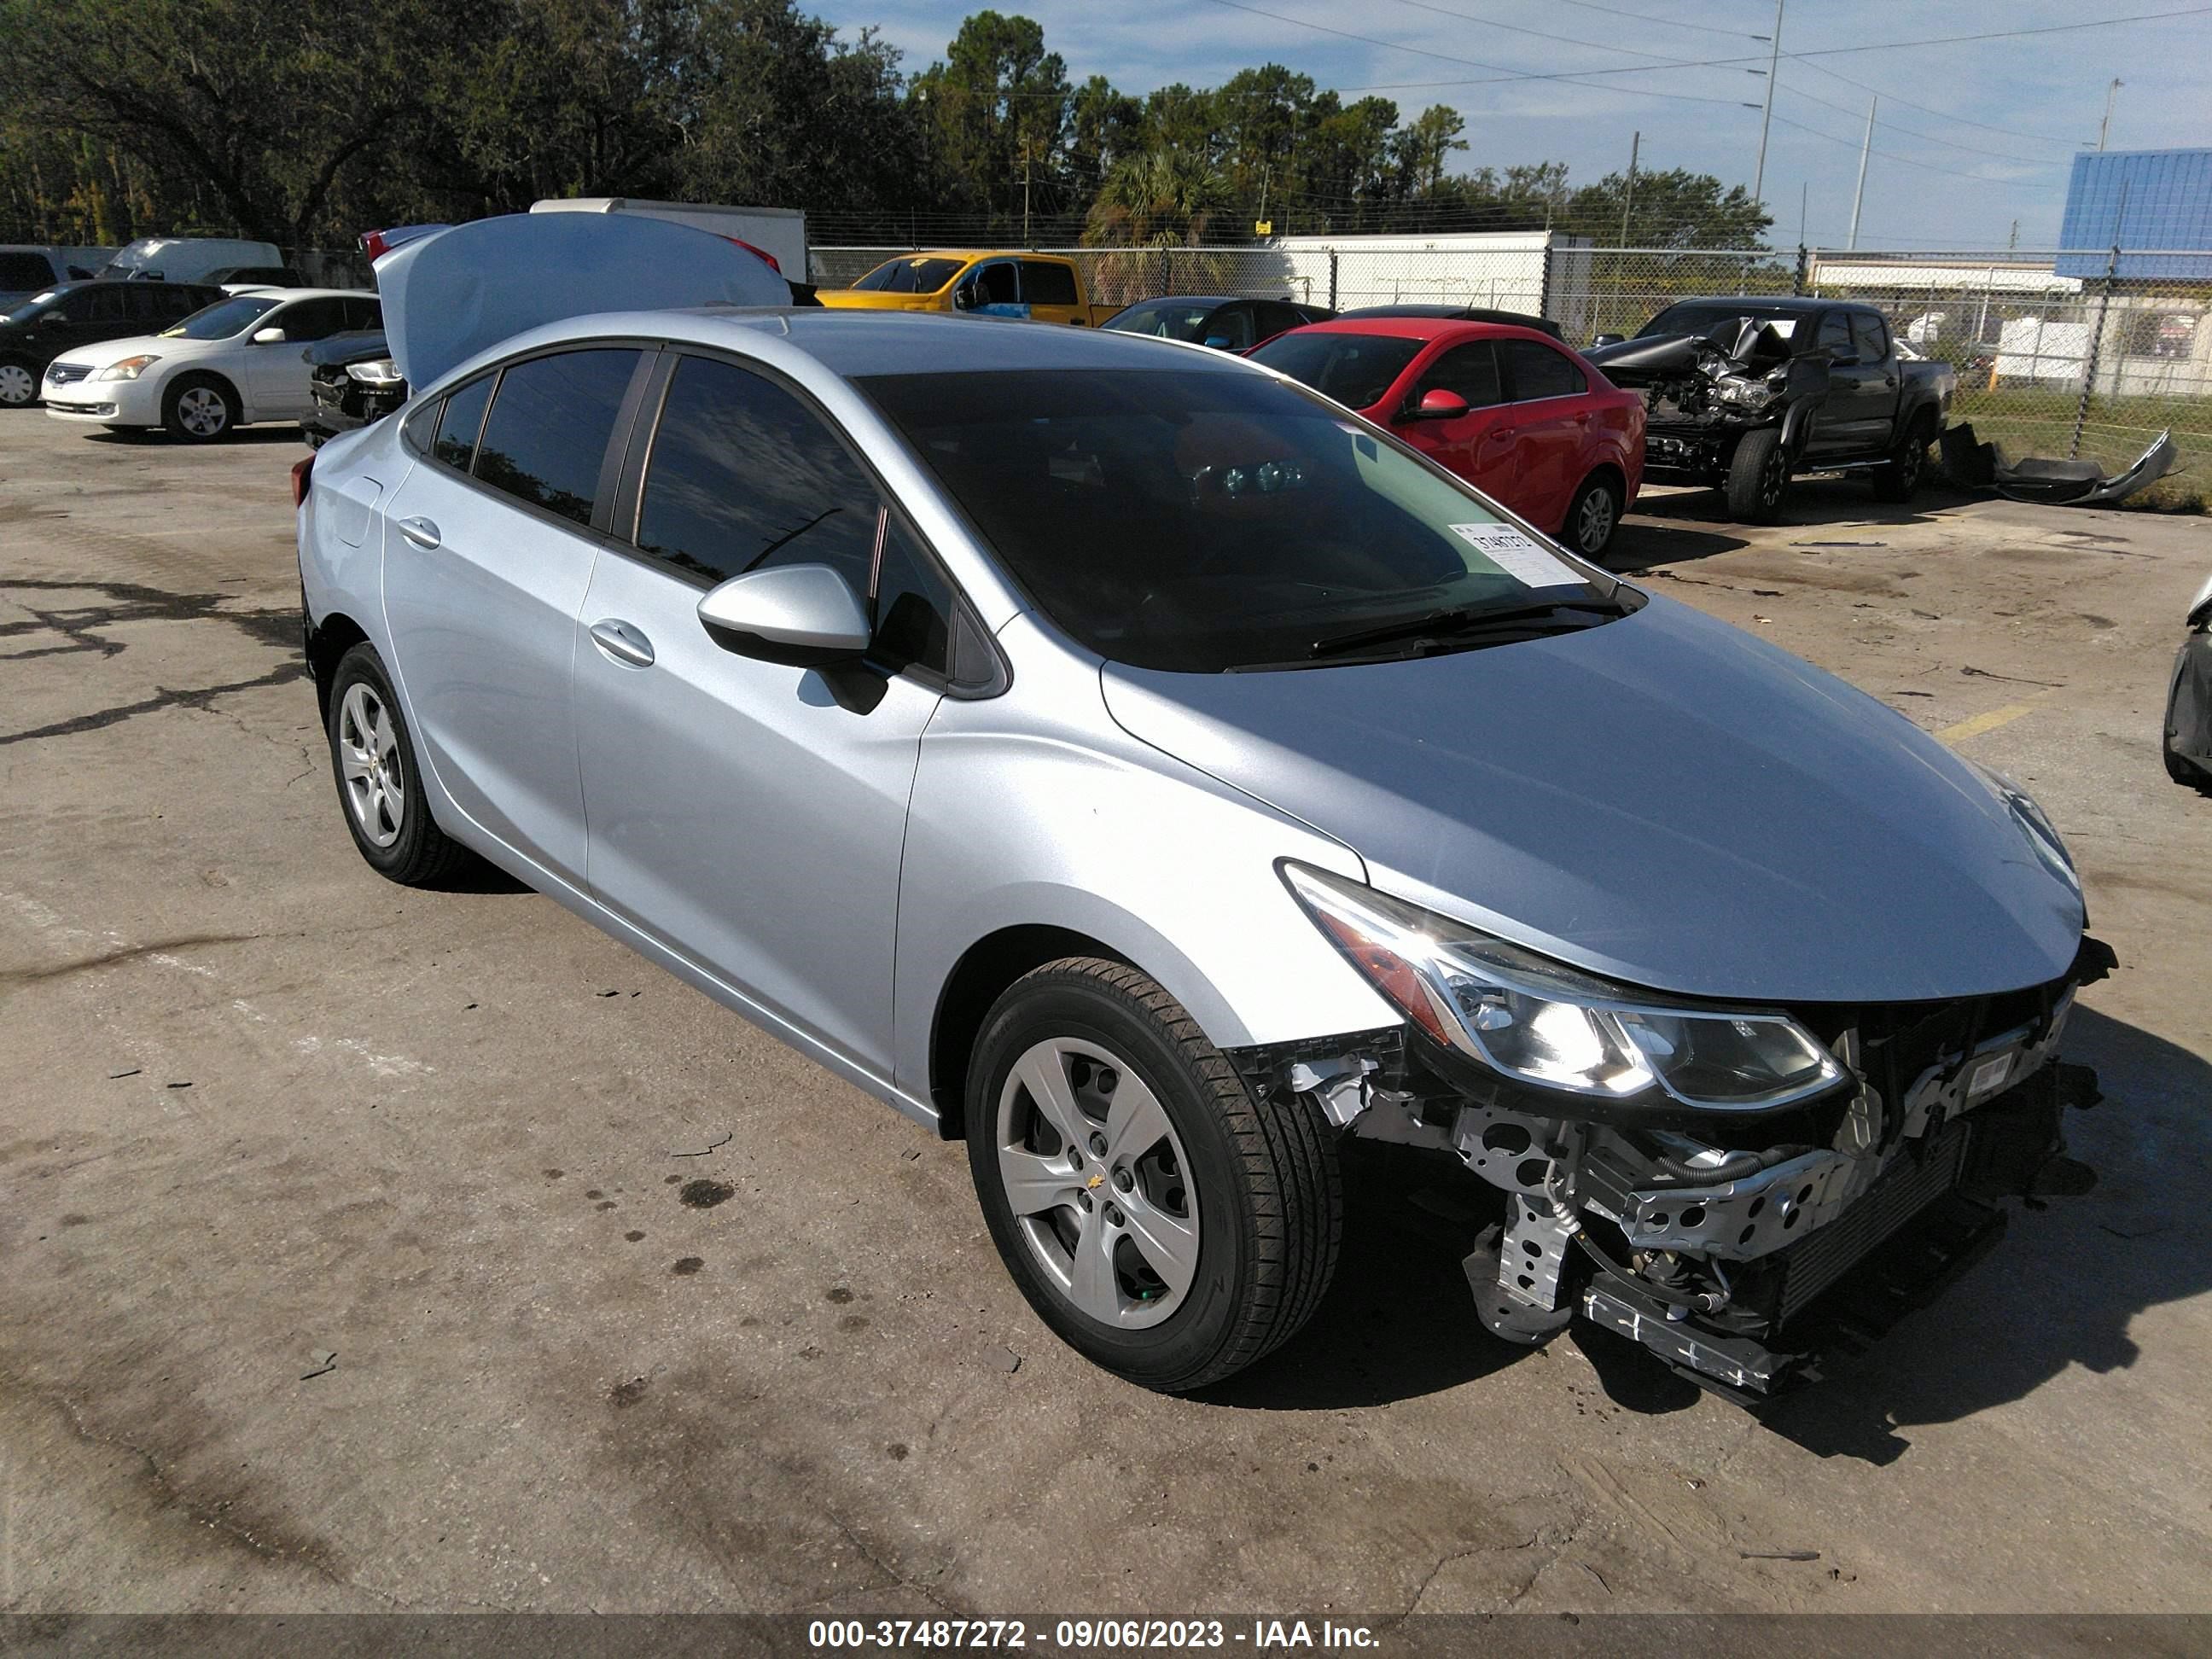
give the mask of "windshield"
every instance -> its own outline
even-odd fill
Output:
[[[6,320],[15,322],[28,320],[33,313],[48,306],[59,297],[59,290],[50,289],[37,294],[23,301],[6,314]]]
[[[1419,338],[1335,331],[1294,331],[1269,341],[1249,354],[1252,358],[1311,386],[1346,406],[1364,410],[1376,404],[1427,343]]]
[[[1756,298],[1747,297],[1736,301],[1700,301],[1679,304],[1667,307],[1639,331],[1637,338],[1681,333],[1708,335],[1715,327],[1747,317],[1771,327],[1782,339],[1790,339],[1800,313],[1763,307]]]
[[[1133,306],[1113,317],[1103,326],[1109,329],[1191,343],[1200,342],[1205,324],[1217,308],[1214,302],[1159,301]]]
[[[161,332],[161,337],[179,337],[198,340],[211,340],[232,337],[244,331],[281,301],[276,298],[252,295],[240,295],[208,306]]]
[[[969,518],[1011,576],[1059,628],[1098,655],[1139,667],[1200,673],[1310,659],[1318,641],[1352,629],[1411,622],[1442,610],[1528,605],[1534,591],[1569,601],[1613,590],[1499,515],[1449,476],[1299,390],[1255,374],[1161,369],[1082,372],[1008,371],[873,376],[858,381]]]
[[[944,288],[967,263],[964,259],[928,256],[921,256],[890,260],[872,270],[853,285],[855,289],[884,292],[925,294],[933,293]]]

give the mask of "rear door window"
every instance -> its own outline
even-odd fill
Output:
[[[1071,267],[1048,260],[1024,260],[1020,262],[1022,300],[1030,305],[1074,306],[1079,303],[1074,273]]]
[[[502,371],[476,453],[473,473],[479,480],[524,502],[584,526],[591,522],[607,447],[641,355],[635,349],[602,348],[562,352],[511,364]]]
[[[1583,370],[1565,352],[1529,339],[1504,339],[1495,342],[1510,400],[1518,402],[1579,394],[1586,391],[1587,380]]]

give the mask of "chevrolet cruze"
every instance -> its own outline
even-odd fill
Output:
[[[1246,1367],[1297,1331],[1328,1287],[1340,1235],[1340,1148],[1353,1136],[1427,1147],[1491,1188],[1495,1218],[1467,1254],[1474,1316],[1504,1340],[1539,1343],[1580,1316],[1623,1332],[1715,1389],[1749,1399],[1814,1374],[1830,1333],[1928,1288],[1994,1235],[2003,1195],[2063,1189],[2085,1172],[2058,1156],[2060,1107],[2088,1085],[2055,1055],[2077,987],[2104,970],[2064,845],[2034,802],[1856,690],[1768,645],[1581,562],[1380,427],[1262,367],[1196,347],[994,319],[746,308],[781,295],[730,246],[676,225],[544,216],[446,230],[386,258],[379,282],[409,403],[397,416],[332,441],[295,474],[307,635],[344,826],[369,866],[397,882],[435,884],[465,858],[487,858],[921,1124],[965,1142],[982,1212],[1007,1268],[1042,1321],[1095,1362],[1154,1389],[1190,1390]]]

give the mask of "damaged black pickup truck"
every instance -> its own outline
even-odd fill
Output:
[[[1956,384],[1949,364],[1902,357],[1881,313],[1870,306],[1807,298],[1740,296],[1680,301],[1660,312],[1632,339],[1601,338],[1585,356],[1618,386],[1647,391],[1646,479],[1720,488],[1732,517],[1741,522],[1769,522],[1778,514],[1794,475],[1812,472],[1864,471],[1882,500],[1907,501],[1920,483],[1929,447],[1943,429]]]

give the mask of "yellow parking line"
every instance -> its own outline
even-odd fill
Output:
[[[1955,744],[1996,729],[2033,711],[2035,705],[2032,703],[2016,703],[1993,709],[1937,731],[1934,734],[1940,742]]]

